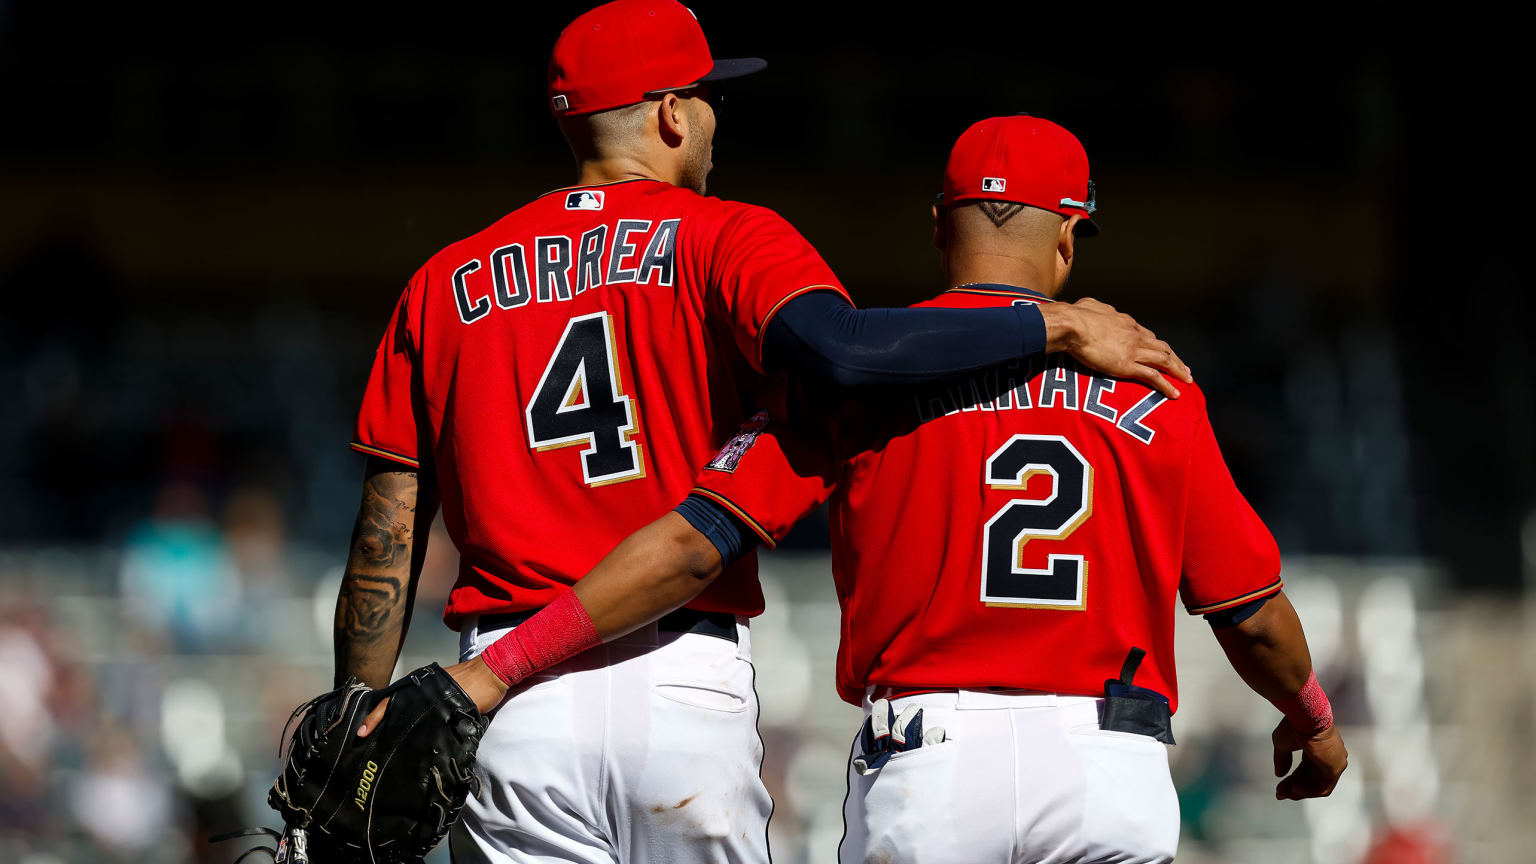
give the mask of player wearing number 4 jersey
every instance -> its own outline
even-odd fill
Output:
[[[1140,384],[1093,373],[1062,357],[1049,362],[1003,365],[965,380],[843,410],[829,431],[782,423],[764,411],[707,466],[698,489],[673,513],[629,539],[584,580],[596,596],[670,583],[682,565],[657,551],[709,541],[725,562],[759,542],[770,546],[821,501],[832,500],[833,568],[843,616],[836,675],[839,694],[870,712],[851,753],[843,862],[1118,862],[1171,860],[1178,844],[1178,806],[1165,758],[1178,701],[1172,641],[1176,594],[1190,613],[1205,614],[1241,677],[1286,714],[1274,734],[1276,776],[1285,775],[1293,750],[1303,750],[1303,764],[1276,787],[1277,798],[1328,795],[1346,761],[1295,614],[1281,591],[1278,554],[1271,535],[1235,487],[1221,457],[1197,387],[1175,402]],[[1016,115],[981,121],[959,138],[949,161],[935,235],[952,288],[928,306],[979,308],[1050,304],[1069,274],[1080,227],[1092,204],[1086,156],[1076,137],[1047,120]]]
[[[763,373],[781,369],[840,384],[934,381],[1051,349],[1176,392],[1150,364],[1185,373],[1166,345],[1108,307],[1080,303],[1055,310],[855,310],[827,265],[786,221],[764,208],[704,197],[721,80],[762,68],[762,60],[714,61],[694,16],[672,0],[619,0],[580,16],[559,36],[550,65],[550,105],[578,160],[580,185],[551,192],[433,256],[409,282],[387,327],[365,392],[353,447],[372,457],[336,618],[336,678],[355,676],[375,688],[387,682],[403,637],[428,525],[439,505],[462,562],[444,617],[460,634],[464,662],[448,670],[484,712],[496,708],[510,682],[520,687],[497,713],[477,753],[487,792],[469,802],[451,840],[457,861],[767,861],[766,824],[771,805],[762,783],[747,622],[763,605],[750,555],[722,578],[671,603],[675,585],[615,605],[642,611],[657,600],[688,607],[665,617],[588,616],[578,579],[620,540],[675,504],[694,483],[698,470],[766,397]],[[358,729],[365,736],[389,707],[383,699]]]

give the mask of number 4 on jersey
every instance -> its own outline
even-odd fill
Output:
[[[583,444],[587,445],[581,454],[584,483],[595,487],[646,476],[641,448],[629,438],[635,430],[633,400],[623,392],[614,345],[612,319],[605,311],[571,318],[545,370],[526,413],[530,445],[539,452]]]

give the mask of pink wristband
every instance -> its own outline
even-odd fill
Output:
[[[1300,691],[1293,696],[1274,702],[1275,706],[1283,713],[1293,728],[1298,732],[1309,737],[1322,731],[1334,723],[1331,706],[1313,671]]]
[[[480,656],[497,677],[510,687],[527,677],[599,644],[602,640],[592,620],[573,590],[567,589],[552,602],[486,648]]]

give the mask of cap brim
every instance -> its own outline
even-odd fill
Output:
[[[711,71],[698,80],[702,82],[708,82],[725,80],[741,77],[762,71],[768,66],[766,60],[759,58],[735,58],[731,59],[716,59]]]

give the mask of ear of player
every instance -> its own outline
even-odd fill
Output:
[[[895,754],[942,743],[947,740],[945,728],[931,727],[925,730],[923,726],[923,709],[909,703],[899,714],[895,712],[888,699],[881,698],[872,704],[870,716],[865,720],[860,737],[861,754],[853,760],[854,770],[862,776],[878,771]]]

